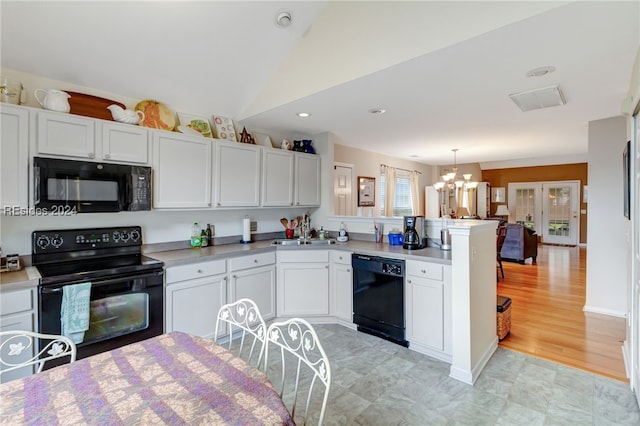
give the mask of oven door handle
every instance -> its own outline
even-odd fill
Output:
[[[95,281],[97,282],[85,281],[80,282],[91,282],[93,287],[98,287],[112,284],[118,282],[131,280],[135,279],[146,278],[161,276],[165,272],[161,271],[146,274],[130,276],[121,277],[103,280]],[[66,284],[56,287],[43,287],[39,290],[44,294],[58,293],[63,291],[63,287],[67,285],[73,285],[71,284]]]

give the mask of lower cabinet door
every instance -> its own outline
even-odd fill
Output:
[[[440,351],[444,351],[444,286],[443,282],[417,277],[407,277],[407,299],[408,303],[406,315],[407,315],[407,331],[408,339],[412,342],[418,343]]]
[[[0,316],[0,331],[13,331],[18,330],[35,331],[34,328],[35,323],[34,318],[34,313],[31,311],[14,314]],[[33,366],[28,366],[6,373],[1,376],[0,381],[3,383],[33,374]],[[28,360],[34,355],[33,348],[29,348],[31,349],[23,351],[20,355],[12,356],[12,362],[23,362]],[[8,346],[3,349],[2,358],[5,359],[10,348]]]
[[[349,322],[353,322],[353,313],[352,300],[353,296],[352,275],[352,270],[350,265],[333,263],[332,268],[333,268],[331,284],[332,288],[332,315],[338,318]]]
[[[264,320],[269,320],[276,317],[276,294],[275,265],[238,271],[230,273],[230,285],[231,301],[235,301],[242,298],[247,298],[253,300],[257,305]]]
[[[171,284],[167,286],[166,315],[166,332],[179,331],[203,337],[214,337],[217,314],[221,306],[226,303],[226,275],[218,275]],[[219,336],[226,334],[226,326],[217,332]]]
[[[278,301],[277,307],[279,316],[288,316],[329,315],[329,268],[328,263],[291,263],[278,265],[278,289],[277,293]]]

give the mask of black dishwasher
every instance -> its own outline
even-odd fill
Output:
[[[410,344],[405,338],[404,299],[404,260],[392,259],[359,254],[352,255],[353,279],[353,319],[359,331],[374,335],[406,347]]]

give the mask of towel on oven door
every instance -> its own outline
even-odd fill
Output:
[[[61,334],[70,338],[76,343],[82,343],[84,337],[84,333],[89,327],[91,282],[64,286],[61,308]]]

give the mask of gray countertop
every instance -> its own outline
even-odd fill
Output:
[[[249,244],[232,244],[191,249],[184,249],[146,253],[145,255],[164,262],[166,267],[174,266],[218,259],[222,259],[272,251],[309,250],[339,250],[376,256],[381,256],[398,259],[408,259],[435,262],[445,264],[451,264],[451,252],[432,247],[418,250],[410,250],[404,249],[400,246],[391,246],[387,244],[361,241],[349,241],[345,243],[339,243],[328,245],[311,245],[275,246],[271,245],[272,240],[254,242]]]
[[[396,245],[392,246],[387,244],[362,241],[349,241],[345,243],[338,243],[329,245],[271,246],[272,239],[245,244],[231,244],[192,249],[183,249],[145,253],[148,257],[163,261],[166,267],[195,263],[212,260],[223,259],[273,251],[308,250],[339,250],[375,256],[380,256],[397,259],[428,261],[445,264],[451,264],[451,252],[432,247],[418,250],[408,250]],[[39,281],[39,275],[35,267],[29,267],[20,271],[12,272],[3,272],[0,276],[0,291],[9,291],[37,286]]]

